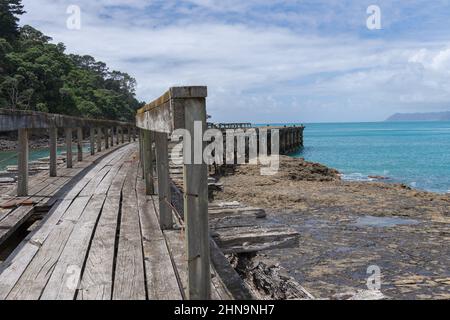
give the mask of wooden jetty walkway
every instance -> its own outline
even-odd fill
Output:
[[[261,218],[263,214],[259,208],[248,208],[239,204],[208,204],[208,186],[215,185],[208,177],[208,168],[205,163],[176,165],[170,155],[169,136],[176,129],[183,128],[191,132],[194,140],[194,121],[200,121],[206,129],[206,87],[173,87],[161,97],[138,111],[136,124],[13,111],[0,111],[0,131],[19,130],[19,179],[17,186],[2,195],[0,207],[0,247],[9,246],[21,229],[27,235],[18,242],[0,265],[0,299],[53,300],[59,299],[78,300],[213,299],[250,299],[254,297],[227,260],[224,253],[258,251],[267,244],[267,236],[248,246],[245,235],[236,241],[225,229],[222,217],[241,215],[245,217]],[[45,129],[50,131],[50,171],[28,177],[28,133],[35,129]],[[64,164],[57,165],[56,140],[57,128],[64,128],[66,138],[67,154]],[[296,236],[289,229],[266,233],[278,245],[294,241]],[[292,148],[300,142],[300,129],[285,128],[286,146]],[[84,132],[89,132],[90,155],[84,154],[80,146]],[[76,129],[77,155],[72,154],[72,133]],[[209,215],[215,228],[222,230],[210,235]],[[124,136],[124,131],[128,131],[128,140]],[[138,131],[139,142],[135,142]]]

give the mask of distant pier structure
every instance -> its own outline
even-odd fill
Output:
[[[271,125],[263,126],[256,126],[249,123],[208,123],[208,127],[218,129],[223,131],[226,136],[226,130],[232,130],[243,129],[241,130],[255,129],[258,134],[258,145],[260,145],[260,140],[259,130],[267,130],[267,148],[270,154],[271,144],[271,133],[273,129],[279,129],[280,147],[279,153],[282,155],[287,155],[293,153],[297,151],[304,146],[304,132],[305,126],[301,125],[269,126]]]

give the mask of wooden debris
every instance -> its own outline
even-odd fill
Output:
[[[232,228],[216,229],[213,237],[218,245],[224,253],[244,253],[255,252],[280,248],[294,247],[299,245],[299,233],[296,231],[287,227],[236,227]]]

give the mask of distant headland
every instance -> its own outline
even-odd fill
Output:
[[[450,111],[446,111],[448,112],[442,112],[420,113],[397,113],[388,118],[386,121],[450,121]]]

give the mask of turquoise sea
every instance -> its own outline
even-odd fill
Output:
[[[7,166],[12,165],[17,165],[17,151],[7,151],[5,152],[0,152],[0,171],[5,170]],[[39,158],[48,157],[49,155],[49,150],[45,148],[42,149],[32,150],[29,151],[30,155],[29,157],[30,161],[38,160]],[[58,147],[57,152],[58,155],[66,151],[66,147]],[[83,145],[83,152],[90,152],[90,149],[88,145]],[[74,153],[77,152],[77,147],[75,146],[72,148]]]
[[[305,124],[304,148],[291,156],[302,157],[309,161],[318,162],[337,169],[343,174],[344,179],[351,180],[370,181],[369,176],[383,176],[391,179],[387,181],[404,183],[414,188],[443,193],[450,193],[450,122],[381,122],[377,123],[337,123]]]

